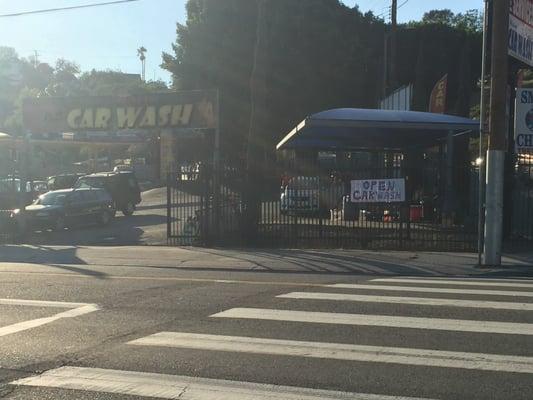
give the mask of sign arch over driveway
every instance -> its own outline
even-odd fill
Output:
[[[105,96],[63,97],[51,97],[29,98],[24,101],[23,108],[23,119],[25,128],[31,132],[65,132],[88,131],[107,131],[127,129],[152,129],[179,128],[202,129],[215,129],[217,124],[216,107],[217,91],[185,91],[183,92],[167,92],[125,97]]]

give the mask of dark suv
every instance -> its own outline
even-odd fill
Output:
[[[13,217],[23,231],[28,230],[51,228],[57,230],[62,230],[66,227],[94,223],[105,225],[109,223],[115,214],[114,205],[113,201],[110,196],[105,190],[99,189],[63,189],[65,190],[51,191],[42,195],[33,203],[22,210],[13,210]]]
[[[121,211],[125,216],[129,216],[133,214],[136,206],[141,202],[141,191],[134,173],[132,172],[104,172],[88,175],[80,178],[74,187],[79,188],[101,188],[107,190],[113,199],[116,209]]]

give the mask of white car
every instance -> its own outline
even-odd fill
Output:
[[[319,183],[319,177],[312,177],[299,176],[291,178],[291,179],[282,191],[280,199],[282,213],[292,212],[305,213],[313,213],[319,211],[320,196]]]

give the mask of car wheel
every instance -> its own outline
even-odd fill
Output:
[[[101,215],[100,220],[101,225],[108,225],[111,220],[112,216],[110,212],[108,211],[103,211]]]
[[[56,231],[62,231],[64,230],[66,226],[66,222],[64,217],[62,216],[58,216],[54,222],[53,230]]]
[[[135,206],[134,204],[130,202],[131,203],[127,203],[125,207],[122,209],[122,213],[126,216],[132,216],[135,210]]]

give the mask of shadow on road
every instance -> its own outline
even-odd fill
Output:
[[[51,264],[47,264],[47,266],[56,268],[62,270],[71,272],[83,275],[88,276],[94,277],[100,279],[105,279],[109,275],[107,274],[99,271],[91,270],[83,268],[73,266],[73,265]]]
[[[533,278],[533,266],[513,263],[500,268],[488,269],[475,269],[475,258],[459,254],[450,254],[446,253],[425,255],[420,258],[414,254],[404,253],[402,257],[397,256],[395,252],[383,253],[356,252],[348,251],[344,254],[338,254],[343,251],[334,251],[330,252],[317,250],[295,249],[251,250],[229,251],[217,249],[195,249],[195,251],[219,257],[232,258],[239,262],[250,262],[258,267],[253,270],[259,272],[329,274],[390,276],[445,276],[470,275],[481,278],[497,278],[514,277]],[[216,268],[193,268],[187,269],[212,270]],[[235,271],[240,269],[234,268],[229,270]]]
[[[149,244],[155,240],[148,236],[146,228],[152,227],[151,235],[154,231],[162,231],[161,235],[166,232],[166,217],[162,215],[152,214],[134,214],[133,216],[127,217],[119,216],[108,225],[104,226],[92,225],[75,227],[59,232],[47,231],[31,233],[23,242],[28,244],[37,245],[56,245],[79,246],[99,245],[103,246],[114,245],[132,245]]]
[[[27,246],[29,245],[17,246],[6,245],[0,247],[0,262],[7,263],[39,264],[83,275],[94,277],[101,279],[105,279],[107,274],[89,269],[75,266],[73,265],[87,265],[87,262],[77,256],[78,247],[54,248],[39,246]]]
[[[399,260],[385,261],[369,256],[356,255],[352,253],[343,255],[320,251],[297,249],[292,250],[275,249],[267,251],[263,250],[252,250],[245,252],[233,253],[221,252],[209,249],[201,249],[200,251],[214,255],[230,257],[240,261],[246,261],[254,263],[265,272],[285,272],[289,273],[300,272],[322,274],[350,274],[373,275],[401,275],[424,276],[433,276],[437,273],[434,268],[429,267],[413,266],[406,265]]]
[[[10,245],[5,245],[0,247],[0,262],[17,263],[29,263],[52,264],[56,263],[79,264],[85,264],[85,262],[76,255],[77,249],[76,247],[59,248],[53,248],[41,246],[34,246],[24,245],[20,246]]]

